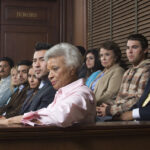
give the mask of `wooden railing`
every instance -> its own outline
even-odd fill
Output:
[[[49,127],[40,127],[18,126],[0,127],[0,150],[131,150],[145,150],[149,149],[150,137],[150,122],[136,122],[112,122],[98,123],[94,125],[80,126],[75,126],[67,128]]]

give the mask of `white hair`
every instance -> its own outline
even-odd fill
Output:
[[[73,68],[79,69],[81,67],[82,61],[82,57],[80,51],[79,53],[79,49],[71,44],[67,43],[60,43],[58,44],[57,44],[50,48],[46,53],[44,59],[45,57],[45,61],[48,61],[49,58],[52,58],[60,56],[64,56],[65,61],[66,65],[66,66],[71,67],[75,67]]]

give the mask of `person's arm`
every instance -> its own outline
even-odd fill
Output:
[[[4,83],[0,86],[0,107],[3,107],[4,105],[5,103],[6,105],[7,101],[11,95],[12,93],[10,86],[10,80],[6,80],[8,81],[4,81],[6,82]]]
[[[116,100],[114,105],[110,106],[107,107],[106,111],[106,115],[116,115],[117,113],[121,113],[129,110],[140,98],[143,93],[144,89],[148,79],[149,79],[149,73],[147,69],[145,72],[143,72],[139,78],[138,83],[135,83],[135,86],[137,86],[136,89],[136,91],[130,95],[126,96],[125,95],[123,100],[123,98],[118,96]]]
[[[132,111],[128,111],[122,114],[120,117],[121,120],[135,120],[133,119],[137,120],[141,120],[142,122],[142,120],[146,121],[150,121],[150,106],[146,107],[144,107],[133,109]]]
[[[44,94],[43,96],[42,94],[39,104],[36,109],[37,110],[47,107],[49,104],[53,102],[55,95],[56,91],[51,87],[52,88],[48,87],[46,90],[45,88],[46,92]]]
[[[7,126],[12,125],[10,126],[15,125],[22,125],[21,119],[22,121],[22,116],[16,116],[8,119],[2,118],[0,118],[0,125],[3,126]]]
[[[0,102],[0,107],[3,107],[6,103],[7,105],[7,102],[11,96],[12,94],[12,92],[10,88],[4,88],[6,89],[2,91],[5,92],[1,95]]]
[[[74,123],[77,123],[84,118],[87,117],[88,113],[91,113],[88,111],[94,111],[93,114],[95,111],[95,109],[96,108],[92,106],[94,105],[95,107],[95,102],[94,104],[93,97],[88,95],[89,94],[83,95],[82,96],[79,92],[75,94],[67,97],[65,100],[59,100],[59,102],[57,101],[56,103],[54,102],[47,107],[35,112],[30,112],[25,114],[22,121],[24,124],[28,124],[33,126],[38,123],[35,122],[35,120],[38,120],[40,123],[40,125],[45,125],[58,126],[65,127],[70,126]],[[92,109],[90,108],[94,108],[94,109]],[[34,121],[32,121],[33,119]]]
[[[109,80],[106,88],[108,89],[104,89],[104,92],[103,90],[102,94],[97,101],[97,103],[98,105],[102,103],[112,104],[113,103],[113,99],[115,99],[119,90],[121,83],[124,72],[124,70],[120,68],[115,70],[114,71],[111,75],[111,77],[107,80]],[[100,84],[102,83],[100,82],[99,82]],[[98,92],[100,91],[95,91]]]
[[[140,107],[139,110],[140,117],[139,120],[149,120],[150,122],[150,105],[149,105],[145,107]]]

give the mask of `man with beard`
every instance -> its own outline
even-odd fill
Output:
[[[18,76],[19,86],[18,90],[14,93],[13,94],[9,100],[6,105],[0,108],[0,115],[1,115],[7,118],[15,116],[19,114],[21,108],[24,101],[26,97],[26,93],[28,88],[27,78],[28,80],[28,72],[29,68],[32,64],[32,62],[27,60],[22,60],[24,61],[19,62],[17,66]]]
[[[5,103],[6,105],[7,100],[8,100],[12,93],[10,83],[11,85],[11,78],[10,73],[11,69],[14,65],[14,63],[12,59],[7,57],[4,57],[0,59],[0,75],[1,79],[0,84],[0,107],[2,107]]]
[[[49,80],[48,79],[48,75],[47,64],[45,60],[44,61],[44,56],[46,52],[46,51],[52,46],[46,43],[37,43],[35,46],[35,51],[33,57],[33,68],[35,72],[36,76],[41,82],[38,89],[38,92],[33,96],[31,102],[30,100],[30,105],[27,106],[29,107],[25,107],[23,106],[27,103],[26,102],[24,103],[21,111],[20,114],[23,114],[30,111],[35,111],[44,107],[46,107],[53,101],[56,91],[52,86]]]

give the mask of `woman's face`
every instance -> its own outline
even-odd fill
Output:
[[[94,67],[95,63],[95,58],[93,54],[92,53],[88,53],[86,56],[86,65],[88,69],[92,69]]]
[[[115,55],[113,51],[114,50],[109,50],[102,48],[101,48],[99,53],[100,55],[100,59],[101,63],[104,68],[109,69],[114,63],[115,65],[116,59]]]
[[[30,88],[33,89],[38,87],[40,82],[39,81],[35,74],[34,70],[32,69],[34,68],[30,68],[28,74],[28,80]]]
[[[18,79],[17,70],[16,68],[12,68],[11,71],[11,83],[13,86],[17,86],[19,83]]]
[[[47,63],[47,67],[49,72],[49,76],[48,77],[51,82],[53,87],[55,87],[53,88],[57,90],[62,87],[63,87],[72,82],[76,79],[74,79],[75,73],[76,75],[75,69],[66,66],[65,61],[63,56],[57,56],[59,57],[49,58],[49,59]]]

